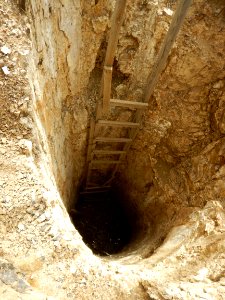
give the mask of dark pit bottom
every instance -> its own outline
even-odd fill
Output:
[[[118,253],[130,242],[132,231],[125,211],[122,207],[119,202],[113,194],[109,192],[105,193],[99,193],[84,195],[81,196],[76,206],[71,215],[74,225],[81,235],[86,245],[96,254],[105,256]]]

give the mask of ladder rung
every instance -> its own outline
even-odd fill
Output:
[[[89,194],[100,193],[105,193],[108,191],[106,190],[97,190],[95,191],[88,191],[80,192],[81,195]]]
[[[97,186],[95,187],[86,187],[86,190],[90,191],[93,190],[100,190],[98,189],[102,190],[109,189],[112,187],[110,186]]]
[[[124,162],[117,160],[113,160],[115,161],[111,160],[113,161],[107,160],[93,160],[89,163],[94,164],[121,164]]]
[[[120,150],[122,151],[116,150],[93,150],[94,155],[95,154],[110,155],[119,154],[117,155],[121,154],[125,154],[127,152],[125,151],[124,151]]]
[[[110,99],[110,104],[113,106],[118,106],[138,109],[146,109],[148,107],[148,103],[140,102],[131,101],[116,99]]]
[[[122,127],[130,127],[135,128],[139,127],[140,124],[139,123],[129,122],[116,121],[104,120],[99,120],[97,123],[97,125],[104,126]]]
[[[88,182],[89,187],[92,188],[90,187],[95,187],[96,185],[96,183],[90,182]]]
[[[106,169],[110,167],[110,165],[108,164],[100,164],[102,165],[98,164],[100,165],[90,165],[90,169],[93,170]]]
[[[132,139],[128,138],[118,138],[102,137],[98,137],[94,140],[97,142],[126,142],[124,143],[128,142],[132,142]]]

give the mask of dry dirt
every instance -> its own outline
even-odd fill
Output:
[[[60,179],[52,176],[58,167],[46,169],[47,151],[42,142],[36,121],[36,103],[32,103],[32,90],[28,81],[39,74],[31,74],[31,53],[30,20],[11,0],[0,0],[0,108],[1,123],[0,129],[0,298],[5,300],[24,299],[64,299],[151,299],[158,300],[169,299],[190,300],[194,299],[223,300],[225,296],[225,242],[224,179],[225,173],[224,150],[224,101],[222,96],[224,92],[224,74],[219,72],[220,60],[214,65],[216,58],[211,57],[212,70],[216,67],[218,76],[213,80],[209,72],[203,68],[199,71],[205,87],[212,81],[209,98],[211,103],[218,93],[221,97],[211,112],[214,133],[213,138],[209,138],[209,126],[206,122],[204,141],[198,142],[196,148],[179,133],[180,114],[169,102],[164,107],[161,102],[165,91],[159,90],[155,93],[155,107],[163,108],[156,112],[150,111],[145,120],[145,129],[141,133],[128,158],[128,172],[121,176],[127,190],[131,191],[132,198],[143,199],[143,206],[135,208],[141,211],[143,224],[149,223],[148,216],[152,213],[151,222],[158,224],[150,235],[146,234],[145,238],[121,255],[116,257],[101,258],[94,255],[83,242],[81,237],[73,226],[63,202],[67,203],[70,187],[65,193],[65,198],[61,197],[65,179],[72,169],[67,165]],[[140,27],[140,36],[120,40],[121,70],[126,74],[130,69],[124,49],[129,45],[130,58],[134,58],[137,41],[142,39],[143,33]],[[84,153],[84,146],[81,141],[85,140],[86,122],[81,129],[82,122],[87,121],[87,113],[84,108],[86,104],[79,103],[82,114],[75,119],[81,136],[74,144],[78,153]],[[93,23],[94,31],[102,33],[106,29],[111,5],[108,4],[108,9],[103,11],[104,19],[98,19],[102,11],[94,11],[98,16]],[[46,135],[51,137],[51,127],[46,120],[47,116],[54,119],[54,111],[44,112],[44,101],[39,108],[43,113],[41,121],[46,125]],[[131,8],[126,21],[136,18],[135,14],[146,14],[146,1],[139,1],[140,11]],[[183,130],[194,138],[201,136],[198,131],[188,130],[187,116],[182,120]],[[174,86],[175,92],[171,92],[170,101],[174,104],[177,94],[181,98],[185,97],[185,92],[178,93],[179,87]],[[131,88],[136,84],[143,86],[142,78],[134,78],[131,71]],[[74,178],[80,177],[83,156],[80,161],[74,163],[78,170]],[[91,18],[82,27],[87,36],[83,43],[95,35],[84,28]],[[167,72],[177,72],[176,57],[175,53],[171,68]],[[89,4],[82,2],[84,15],[89,17]],[[135,167],[138,163],[136,156],[137,152],[146,153],[139,162],[140,166]],[[166,28],[168,16],[164,14],[161,26]],[[183,75],[191,76],[184,71],[176,75],[185,82]],[[150,62],[155,53],[148,53],[146,64]],[[194,88],[189,93],[196,92],[201,99],[201,90]],[[165,72],[163,80],[168,83],[171,77]],[[94,65],[95,59],[88,55],[89,65]],[[140,73],[139,66],[140,62],[137,57],[135,71]],[[199,22],[203,22],[207,11],[202,15],[198,15]],[[68,106],[63,113],[67,116],[73,108]],[[143,181],[138,180],[138,171],[145,176]],[[182,65],[185,71],[196,61],[190,61],[188,66]],[[91,67],[87,70],[88,61],[82,72],[89,72]],[[167,134],[172,122],[177,132],[172,129]],[[202,2],[198,1],[194,9],[201,7]],[[56,150],[52,147],[49,152],[58,154]],[[173,7],[173,1],[167,1],[168,6]],[[10,74],[4,74],[5,67],[9,69]],[[124,87],[120,86],[118,93],[124,92]],[[204,120],[206,114],[197,112]],[[135,176],[137,180],[133,185],[130,183]],[[154,120],[154,124],[149,123],[149,116]],[[163,147],[156,151],[160,145],[163,138]],[[76,87],[70,87],[76,95]],[[151,170],[146,166],[149,162],[152,166]],[[45,86],[45,97],[49,87]],[[67,157],[73,157],[73,150]],[[99,1],[102,6],[107,1]],[[102,35],[97,41],[101,44]],[[155,186],[150,190],[153,180]],[[215,1],[220,8],[220,1]],[[225,26],[221,23],[214,26]],[[159,37],[159,29],[155,29]],[[181,38],[181,44],[186,45]],[[148,197],[154,201],[148,202]],[[186,155],[189,159],[182,159]],[[149,158],[150,153],[154,159]],[[190,177],[186,176],[186,170]]]

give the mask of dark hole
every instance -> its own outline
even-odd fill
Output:
[[[130,242],[132,234],[131,226],[127,215],[116,194],[112,192],[103,192],[99,193],[94,193],[81,195],[74,210],[72,210],[71,216],[75,226],[83,238],[85,243],[95,254],[105,256],[118,253]]]

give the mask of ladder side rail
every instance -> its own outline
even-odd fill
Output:
[[[91,168],[90,163],[92,159],[93,154],[93,150],[95,147],[94,139],[95,133],[95,128],[96,126],[94,118],[92,117],[90,121],[90,129],[88,143],[87,157],[86,164],[86,178],[85,187],[87,187],[91,173]]]
[[[104,64],[103,73],[103,102],[102,113],[106,115],[109,111],[110,106],[111,86],[112,79],[113,63],[119,36],[120,29],[122,24],[127,0],[117,0],[114,12],[113,13],[111,28],[110,30],[108,43],[106,53]]]
[[[192,0],[179,0],[177,6],[174,16],[172,20],[168,31],[165,37],[157,58],[152,70],[148,77],[144,97],[144,102],[149,102],[149,100],[157,83],[160,76],[166,65],[167,60],[171,49],[173,45],[181,27],[187,14],[189,8],[192,2]]]

